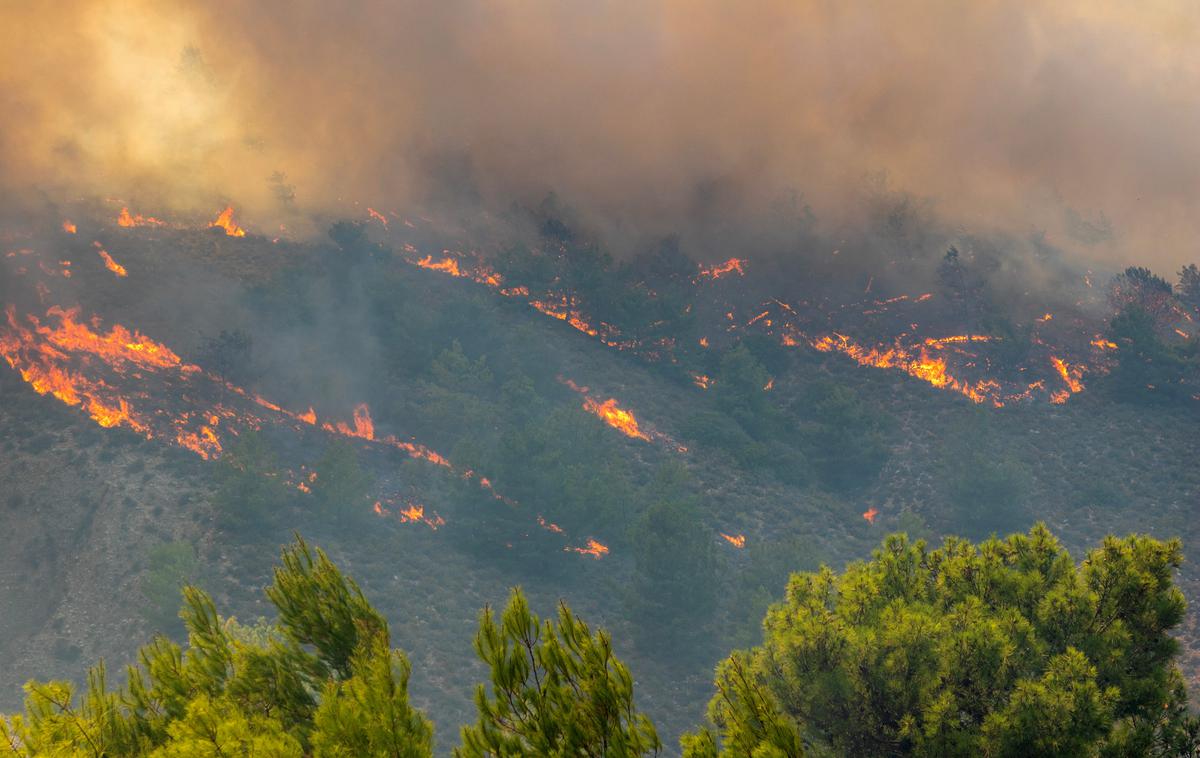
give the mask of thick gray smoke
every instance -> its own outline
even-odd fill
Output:
[[[34,186],[55,197],[116,196],[148,209],[207,212],[234,201],[248,225],[262,228],[309,213],[341,213],[359,203],[388,210],[437,205],[475,214],[538,201],[551,190],[619,249],[625,240],[758,218],[781,199],[798,192],[825,224],[853,223],[870,177],[886,176],[889,186],[929,200],[941,219],[965,228],[1044,233],[1052,243],[1097,258],[1145,263],[1167,270],[1195,257],[1200,191],[1200,7],[1187,0],[1133,3],[1082,0],[880,2],[671,0],[614,2],[411,0],[207,2],[75,0],[61,3],[5,3],[0,13],[0,168],[9,187]]]

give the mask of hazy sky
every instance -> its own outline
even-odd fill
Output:
[[[352,201],[398,210],[443,190],[431,176],[467,178],[485,207],[502,208],[555,191],[599,227],[670,232],[703,214],[749,215],[790,190],[799,190],[822,219],[847,215],[866,177],[886,174],[890,186],[928,197],[942,216],[967,226],[1046,231],[1052,240],[1094,255],[1173,269],[1200,256],[1200,4],[1190,2],[1009,1],[898,2],[651,0],[595,2],[553,0],[416,2],[283,0],[205,2],[70,0],[0,5],[0,176],[11,185],[36,185],[54,196],[120,196],[145,204],[148,210],[206,210],[232,200],[250,226],[281,215],[268,176],[284,171],[301,208],[333,211]]]

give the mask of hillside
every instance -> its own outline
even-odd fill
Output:
[[[1097,362],[1059,403],[1049,388],[1017,401],[1018,388],[1055,380],[1052,362],[999,367],[996,393],[983,400],[908,371],[864,365],[846,350],[815,348],[824,330],[786,331],[779,311],[763,319],[753,309],[763,292],[793,305],[860,275],[825,271],[819,279],[697,275],[714,269],[660,254],[649,300],[614,288],[609,264],[571,254],[558,272],[538,272],[538,257],[488,252],[505,275],[590,294],[625,320],[608,329],[568,293],[552,302],[476,270],[461,236],[418,224],[413,231],[343,226],[330,242],[301,243],[203,228],[122,227],[98,212],[71,234],[47,227],[6,239],[0,293],[14,312],[4,339],[31,330],[28,313],[50,327],[67,323],[48,309],[81,307],[74,322],[103,337],[118,323],[175,353],[178,360],[142,363],[123,337],[112,360],[82,348],[69,365],[100,397],[121,395],[124,417],[97,426],[97,409],[39,394],[16,370],[0,370],[0,480],[6,483],[0,568],[0,627],[0,710],[14,709],[24,679],[75,675],[81,662],[104,656],[115,670],[155,628],[177,633],[153,589],[176,575],[201,582],[242,620],[264,613],[261,588],[279,547],[297,530],[357,578],[413,661],[413,697],[440,726],[467,722],[479,666],[468,653],[478,611],[519,583],[542,614],[562,597],[583,617],[610,630],[637,680],[638,697],[668,744],[700,719],[712,685],[712,666],[733,647],[754,644],[765,605],[780,596],[788,572],[864,558],[886,532],[903,530],[931,541],[956,532],[978,537],[1046,522],[1075,553],[1110,532],[1182,537],[1188,559],[1180,581],[1192,604],[1187,634],[1189,678],[1200,682],[1200,533],[1192,517],[1200,500],[1196,405],[1117,403]],[[844,315],[815,302],[832,334],[878,332],[880,345],[897,345],[913,311]],[[1067,367],[1084,365],[1094,325],[1081,305],[1063,352]],[[919,317],[940,337],[970,333],[948,306]],[[942,369],[983,372],[984,360],[950,347]],[[623,430],[601,420],[608,400],[637,420]],[[93,242],[128,272],[116,277]],[[982,372],[962,384],[992,392]]]

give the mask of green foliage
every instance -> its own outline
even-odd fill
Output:
[[[805,399],[805,409],[809,420],[805,427],[806,450],[823,484],[834,491],[853,492],[869,486],[878,475],[888,456],[885,433],[892,420],[881,412],[868,406],[852,388],[827,382],[817,382],[808,389]]]
[[[1137,305],[1127,307],[1111,320],[1108,334],[1110,339],[1118,344],[1118,366],[1111,372],[1110,381],[1116,398],[1126,401],[1148,403],[1178,401],[1187,401],[1195,391],[1194,384],[1197,368],[1196,347],[1173,347],[1160,338],[1154,315]]]
[[[246,431],[237,437],[236,441],[224,451],[216,469],[217,488],[213,498],[219,524],[227,531],[234,534],[259,532],[272,522],[272,515],[285,504],[288,493],[280,482],[276,456],[260,432]]]
[[[1166,280],[1152,273],[1150,269],[1143,267],[1130,267],[1114,276],[1109,285],[1109,301],[1114,310],[1118,312],[1135,309],[1145,314],[1157,325],[1162,326],[1173,320],[1177,310],[1173,289]]]
[[[981,409],[972,409],[945,428],[941,455],[944,461],[941,488],[950,504],[950,522],[959,533],[974,539],[1026,529],[1031,522],[1027,500],[1031,479],[1028,467],[1014,457],[1011,449],[1001,442],[1006,436],[997,417]]]
[[[770,691],[751,671],[751,654],[736,652],[718,666],[715,681],[717,693],[709,707],[710,722],[719,730],[719,738],[708,728],[681,738],[684,758],[715,758],[719,756],[751,756],[755,758],[801,758],[805,753],[801,736],[795,723],[781,709]]]
[[[777,420],[777,413],[769,401],[769,393],[764,390],[771,377],[767,370],[755,357],[746,345],[740,344],[722,357],[713,392],[717,407],[737,421],[753,435],[765,434]]]
[[[1177,286],[1178,296],[1182,304],[1196,314],[1200,314],[1200,267],[1193,263],[1182,268],[1179,273],[1179,282]]]
[[[656,486],[658,497],[639,518],[633,528],[632,544],[635,566],[634,576],[630,589],[630,613],[638,622],[639,641],[661,650],[679,650],[678,644],[690,641],[694,645],[697,637],[706,626],[716,602],[717,562],[712,532],[703,526],[694,501],[681,497],[685,473],[681,467],[676,466],[660,471]]]
[[[612,535],[606,539],[621,540],[630,518],[630,503],[635,500],[626,462],[614,432],[595,417],[583,411],[575,401],[571,407],[560,408],[545,416],[532,420],[516,431],[504,435],[494,457],[484,470],[493,472],[497,489],[537,512],[552,513],[562,527],[574,533]]]
[[[1183,557],[1178,541],[1162,542],[1146,537],[1108,538],[1079,565],[1040,524],[1028,533],[974,545],[953,537],[935,551],[898,534],[887,538],[869,562],[851,564],[840,576],[828,569],[792,576],[785,600],[768,610],[762,646],[734,655],[718,668],[717,691],[709,710],[711,726],[720,732],[720,755],[798,755],[800,740],[816,752],[841,755],[996,756],[1188,755],[1200,748],[1174,659],[1178,646],[1169,631],[1183,619],[1184,599],[1172,578]],[[705,731],[684,740],[688,756],[718,755],[716,732]]]
[[[280,625],[286,637],[296,645],[312,646],[320,663],[342,677],[350,676],[352,658],[362,640],[370,640],[387,630],[387,624],[383,617],[372,607],[353,580],[346,578],[320,549],[315,554],[298,535],[295,543],[282,552],[282,565],[275,569],[273,583],[266,591],[267,596],[279,611]]]
[[[480,684],[475,697],[480,720],[462,729],[462,745],[454,754],[464,758],[490,756],[610,756],[614,758],[654,754],[662,747],[651,721],[633,706],[633,679],[624,665],[614,656],[609,636],[602,630],[593,635],[586,624],[574,616],[565,604],[560,604],[557,621],[542,621],[531,612],[521,590],[514,589],[498,625],[490,608],[484,610],[475,642],[476,652],[490,669],[490,688]]]
[[[279,721],[259,714],[248,715],[227,698],[211,698],[203,693],[189,702],[183,718],[172,721],[167,731],[167,742],[151,752],[149,758],[221,758],[225,756],[262,756],[266,758],[300,758],[304,754],[299,742],[284,731]]]
[[[946,487],[949,498],[956,511],[956,522],[969,537],[976,538],[1021,528],[1028,524],[1028,509],[1024,501],[1029,485],[1029,472],[1018,462],[1010,458],[994,458],[984,453],[975,451],[962,454],[961,460],[952,462]]]
[[[313,466],[318,476],[311,486],[312,493],[318,504],[332,514],[344,516],[363,512],[362,506],[373,483],[373,477],[359,463],[357,447],[348,440],[335,439],[326,449],[322,456]]]
[[[315,554],[299,539],[285,550],[268,597],[281,613],[277,628],[261,623],[248,627],[220,618],[209,595],[192,587],[185,588],[181,616],[189,633],[186,650],[161,635],[140,650],[137,666],[129,667],[126,686],[110,691],[102,662],[88,672],[86,688],[79,699],[68,682],[28,683],[25,713],[0,721],[0,755],[25,756],[59,755],[180,757],[187,756],[431,756],[432,725],[412,708],[407,699],[408,663],[402,653],[391,649],[386,621],[367,603],[355,583],[342,575],[320,550]]]
[[[150,550],[147,556],[147,569],[142,579],[141,590],[145,598],[145,604],[142,609],[143,616],[152,629],[160,633],[172,635],[181,630],[177,611],[179,594],[183,586],[194,580],[198,564],[195,548],[191,543],[184,541],[176,541],[157,545]]]
[[[388,756],[396,758],[421,758],[428,755],[432,737],[431,723],[409,705],[407,687],[411,667],[403,654],[389,649],[386,634],[377,633],[358,647],[351,661],[352,676],[344,680],[332,680],[326,683],[320,705],[314,716],[313,755],[334,758],[356,758],[360,756]]]

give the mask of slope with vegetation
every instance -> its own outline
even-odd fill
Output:
[[[841,576],[828,568],[791,577],[786,600],[768,610],[762,646],[732,655],[719,666],[709,715],[713,725],[682,739],[685,756],[924,755],[1188,756],[1200,753],[1200,720],[1189,716],[1170,631],[1181,620],[1185,604],[1172,579],[1181,559],[1180,546],[1143,537],[1109,538],[1078,565],[1041,524],[1028,533],[977,545],[953,538],[935,551],[900,534],[888,537],[869,562],[852,563]],[[183,589],[187,649],[161,636],[142,648],[125,684],[110,690],[103,661],[90,669],[79,696],[69,682],[28,682],[25,713],[0,720],[0,751],[10,755],[230,756],[385,756],[416,758],[433,754],[433,724],[407,696],[411,665],[403,652],[393,649],[388,622],[324,553],[299,540],[285,548],[267,593],[278,619],[247,626],[218,614],[210,596],[191,585]],[[634,756],[658,754],[664,748],[654,725],[634,704],[634,681],[603,630],[595,633],[561,601],[556,620],[539,620],[518,588],[499,618],[485,608],[473,647],[491,674],[475,691],[477,721],[463,727],[455,756]]]

